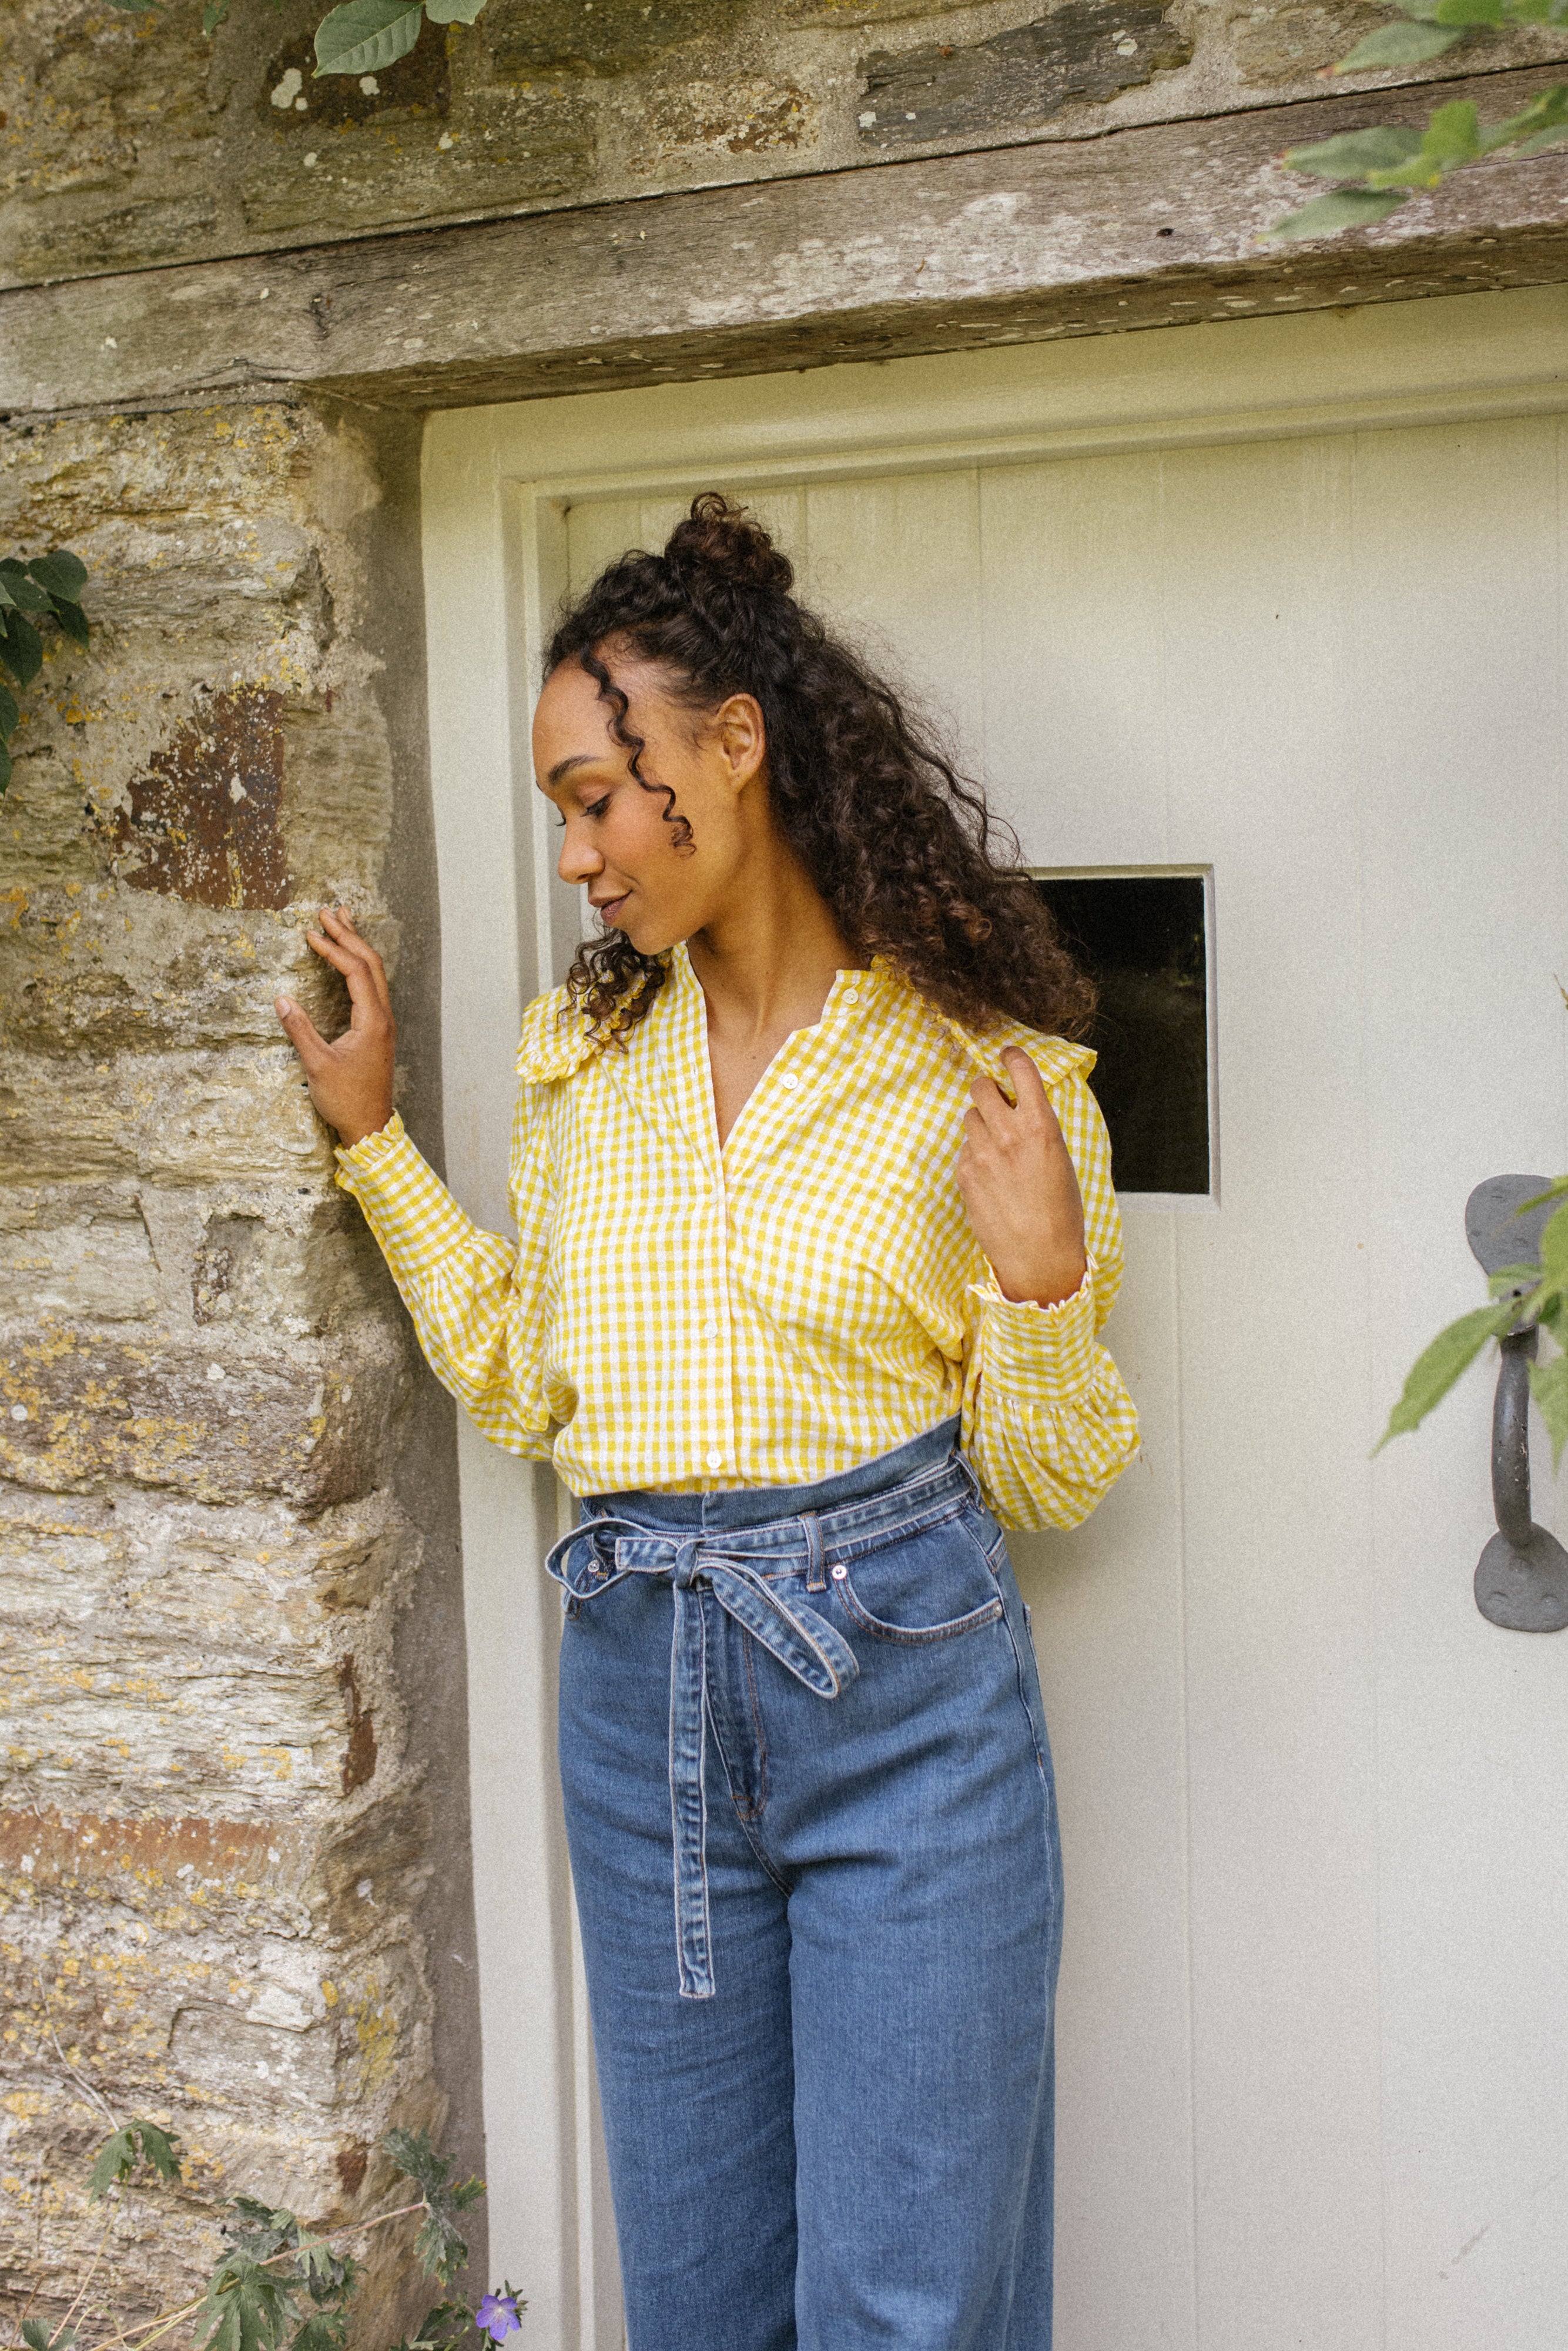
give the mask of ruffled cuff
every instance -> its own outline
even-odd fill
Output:
[[[465,1242],[473,1233],[472,1224],[409,1138],[396,1112],[384,1127],[348,1148],[338,1147],[336,1182],[357,1199],[393,1272],[401,1280],[419,1276]]]
[[[995,1392],[1031,1405],[1058,1407],[1077,1398],[1090,1386],[1096,1358],[1095,1262],[1090,1257],[1080,1287],[1067,1298],[1049,1306],[1008,1301],[989,1269],[985,1281],[971,1286],[971,1294],[981,1310],[979,1349],[985,1383]]]
[[[382,1129],[363,1137],[353,1146],[336,1146],[334,1155],[339,1164],[336,1180],[345,1189],[352,1192],[356,1189],[355,1177],[358,1171],[373,1169],[391,1154],[396,1144],[409,1140],[400,1113],[395,1109]]]

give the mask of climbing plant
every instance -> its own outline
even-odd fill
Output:
[[[1545,1328],[1561,1350],[1568,1350],[1568,1176],[1562,1176],[1519,1213],[1556,1197],[1564,1201],[1543,1227],[1538,1260],[1505,1269],[1490,1280],[1492,1303],[1474,1310],[1446,1327],[1423,1352],[1409,1373],[1378,1448],[1396,1436],[1416,1429],[1489,1343],[1521,1324]],[[1559,1352],[1546,1364],[1531,1364],[1529,1375],[1531,1393],[1552,1440],[1555,1465],[1568,1441],[1568,1352]]]
[[[88,578],[86,567],[68,550],[57,549],[28,561],[16,557],[0,558],[0,796],[7,790],[13,768],[9,746],[20,717],[20,706],[7,674],[16,688],[26,689],[37,674],[43,661],[43,625],[51,622],[85,648],[89,643],[89,624],[78,600]]]
[[[1417,193],[1437,188],[1451,174],[1499,154],[1529,157],[1568,139],[1568,82],[1557,82],[1537,92],[1521,110],[1500,120],[1484,125],[1472,100],[1454,100],[1434,111],[1424,125],[1383,124],[1288,150],[1282,159],[1289,169],[1341,183],[1274,224],[1263,235],[1281,240],[1323,238],[1385,218]],[[1568,0],[1392,0],[1401,14],[1371,32],[1332,68],[1337,74],[1365,72],[1426,61],[1445,53],[1477,29],[1541,25],[1568,26]]]
[[[384,70],[411,50],[426,18],[436,24],[474,22],[486,0],[343,0],[322,19],[315,34],[316,76],[333,74],[361,75]],[[202,30],[209,37],[229,16],[232,0],[202,0]],[[127,13],[146,14],[170,4],[170,0],[110,0],[110,5]]]
[[[424,2274],[447,2286],[467,2260],[467,2247],[455,2220],[484,2194],[483,2182],[453,2180],[451,2160],[436,2151],[424,2133],[393,2129],[382,2141],[395,2171],[417,2189],[417,2197],[367,2220],[315,2231],[288,2210],[238,2195],[226,2204],[223,2251],[202,2293],[179,2308],[127,2329],[96,2317],[90,2291],[108,2248],[110,2228],[75,2299],[52,2328],[25,2311],[11,2339],[16,2351],[148,2351],[181,2323],[192,2323],[199,2351],[344,2351],[351,2305],[362,2269],[346,2244],[399,2220],[423,2215],[413,2251]],[[115,2127],[98,2151],[86,2186],[89,2200],[122,2199],[131,2189],[179,2181],[183,2156],[176,2135],[141,2118]],[[392,2351],[492,2351],[520,2328],[521,2302],[509,2283],[484,2297],[476,2311],[455,2298],[439,2301]]]

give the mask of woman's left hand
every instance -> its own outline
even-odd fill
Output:
[[[965,1115],[966,1140],[956,1164],[956,1178],[973,1231],[1009,1301],[1051,1306],[1074,1294],[1086,1269],[1082,1200],[1072,1162],[1038,1070],[1027,1053],[1013,1047],[1002,1055],[1018,1100],[1010,1105],[996,1082],[983,1075],[970,1087],[973,1106]]]

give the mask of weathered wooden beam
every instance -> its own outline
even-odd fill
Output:
[[[1568,159],[1562,151],[1478,168],[1371,230],[1312,248],[1260,246],[1257,234],[1312,188],[1277,164],[1282,147],[1383,120],[1421,120],[1432,93],[1403,89],[1121,131],[1092,140],[995,150],[29,288],[0,293],[0,412],[35,413],[312,389],[419,409],[1118,330],[1282,310],[1568,280]],[[1474,97],[1492,119],[1518,108],[1542,75],[1510,72],[1443,86],[1442,98]]]

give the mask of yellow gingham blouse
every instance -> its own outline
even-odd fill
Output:
[[[535,1000],[524,1019],[509,1177],[517,1243],[475,1228],[409,1140],[399,1118],[339,1155],[339,1182],[357,1197],[386,1257],[433,1367],[488,1438],[516,1454],[549,1458],[575,1495],[812,1483],[883,1454],[961,1411],[965,1448],[1004,1525],[1072,1527],[1087,1515],[1137,1448],[1137,1416],[1113,1361],[1095,1338],[1119,1287],[1124,1259],[1105,1127],[1086,1081],[1092,1053],[1008,1022],[982,1039],[939,1014],[887,964],[838,973],[818,1023],[788,1037],[720,1148],[714,1111],[704,996],[682,946],[651,1011],[617,1049],[594,1042],[563,988]],[[1006,1081],[999,1054],[1016,1044],[1039,1066],[1080,1176],[1090,1267],[1078,1293],[1050,1309],[1006,1301],[971,1233],[953,1175],[976,1070]]]

